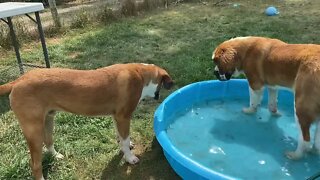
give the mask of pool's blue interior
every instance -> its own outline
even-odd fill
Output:
[[[171,95],[160,105],[155,114],[155,130],[157,138],[164,150],[166,156],[169,162],[176,172],[185,179],[227,179],[232,177],[242,179],[305,179],[320,170],[320,159],[315,155],[309,155],[301,160],[297,161],[288,160],[283,153],[288,150],[295,150],[298,131],[293,116],[293,96],[291,92],[283,90],[279,91],[279,101],[278,105],[281,112],[282,116],[278,117],[271,116],[267,109],[266,100],[268,95],[265,94],[261,109],[255,115],[246,115],[241,112],[242,107],[247,106],[249,101],[248,92],[248,86],[246,80],[233,80],[226,82],[212,81],[208,81],[192,84],[177,91]]]

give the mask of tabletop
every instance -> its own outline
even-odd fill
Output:
[[[29,13],[34,12],[40,11],[44,9],[44,7],[42,3],[34,3],[16,2],[7,2],[3,3],[0,3],[0,18],[12,17],[13,16],[25,14]]]

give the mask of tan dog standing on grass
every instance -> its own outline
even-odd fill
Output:
[[[216,65],[215,70],[215,74],[219,80],[229,80],[232,75],[238,75],[240,72],[245,74],[249,83],[250,97],[250,107],[242,109],[246,113],[255,113],[260,103],[264,86],[267,85],[269,92],[269,110],[273,113],[277,113],[277,86],[287,87],[293,90],[295,98],[295,119],[299,128],[300,135],[297,148],[294,152],[286,152],[287,157],[291,159],[299,159],[307,152],[311,150],[310,139],[310,134],[309,130],[312,123],[316,121],[320,114],[320,45],[310,44],[288,44],[280,40],[260,37],[239,37],[223,42],[214,50],[212,58]],[[318,122],[315,137],[314,150],[320,154],[320,122]]]
[[[31,156],[31,166],[33,174],[36,180],[44,179],[42,172],[42,148],[44,143],[49,151],[56,157],[61,158],[64,157],[54,149],[53,140],[53,120],[56,111],[64,111],[87,116],[113,115],[120,143],[121,150],[124,154],[125,160],[131,164],[136,164],[139,160],[130,150],[130,140],[129,133],[131,116],[140,100],[147,96],[159,99],[159,92],[162,86],[167,89],[172,88],[173,82],[168,73],[163,69],[155,65],[131,63],[133,64],[118,64],[94,70],[75,70],[58,68],[54,69],[38,69],[30,71],[14,81],[0,86],[0,94],[10,93],[10,104],[13,111],[17,117],[21,128],[27,141]]]

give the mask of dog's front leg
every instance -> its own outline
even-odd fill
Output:
[[[117,128],[117,124],[115,120],[114,121],[113,120],[116,131],[116,135],[117,141],[120,145],[120,136]],[[130,149],[133,149],[135,144],[130,140]]]
[[[278,91],[276,87],[269,86],[268,89],[268,105],[269,111],[270,111],[272,115],[280,115],[280,113],[278,113],[277,105]]]
[[[129,136],[125,139],[124,139],[120,137],[120,143],[121,149],[124,154],[124,157],[126,161],[127,162],[131,164],[135,164],[139,162],[139,159],[131,152],[130,147],[130,138]]]
[[[129,134],[130,126],[130,118],[126,118],[121,115],[115,115],[114,117],[115,119],[117,134],[119,138],[120,142],[120,146],[121,150],[124,154],[124,157],[127,162],[131,164],[135,164],[139,162],[139,159],[131,152],[130,147],[130,138]]]
[[[129,145],[130,149],[133,149],[135,145],[133,141],[132,143],[131,139]],[[117,132],[117,142],[120,143],[120,137]]]
[[[249,114],[256,112],[259,105],[260,105],[262,97],[263,92],[263,88],[262,88],[259,90],[254,90],[249,86],[250,103],[250,106],[246,108],[243,108],[243,112]]]

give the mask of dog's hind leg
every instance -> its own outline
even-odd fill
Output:
[[[307,152],[311,150],[310,138],[310,134],[309,130],[313,120],[314,120],[314,117],[312,116],[313,112],[308,109],[310,108],[300,101],[307,102],[309,101],[304,97],[302,98],[296,98],[295,105],[295,118],[297,126],[299,130],[299,136],[297,148],[295,151],[291,152],[286,152],[286,156],[290,159],[299,159]]]
[[[114,116],[117,128],[115,129],[118,131],[118,135],[119,135],[121,151],[124,153],[125,160],[129,163],[131,164],[135,164],[139,162],[139,159],[131,152],[130,147],[130,138],[129,134],[130,128],[130,116],[126,116],[119,114],[114,115]]]
[[[62,159],[64,156],[56,151],[54,147],[53,136],[54,122],[54,118],[55,114],[53,113],[49,113],[46,115],[45,122],[44,140],[44,144],[45,143],[47,149],[55,158]]]
[[[261,102],[263,93],[263,88],[262,88],[259,90],[254,90],[249,86],[250,103],[250,106],[246,108],[243,108],[242,112],[249,114],[254,113],[258,110],[257,109]]]
[[[314,120],[315,121],[319,114],[318,107],[318,100],[315,98],[320,96],[318,89],[320,88],[319,84],[320,80],[317,75],[318,75],[318,69],[317,71],[318,66],[314,65],[316,66],[311,66],[312,68],[305,68],[303,65],[300,69],[295,81],[296,82],[295,87],[295,97],[294,101],[295,113],[295,118],[299,132],[299,136],[297,149],[293,152],[287,152],[286,154],[288,158],[293,159],[298,159],[302,157],[304,153],[312,150],[310,140],[310,127]]]
[[[44,130],[45,112],[42,104],[30,95],[26,96],[24,90],[19,88],[13,90],[10,95],[10,105],[18,120],[20,127],[25,138],[30,152],[31,158],[30,164],[32,171],[33,177],[34,175],[35,180],[44,180],[42,169],[42,149],[44,141]]]
[[[316,131],[314,137],[314,145],[313,149],[315,153],[320,155],[320,120],[318,120],[317,123]]]
[[[42,169],[42,152],[43,142],[44,131],[43,133],[44,126],[43,121],[44,123],[44,118],[42,117],[31,117],[29,116],[28,118],[21,116],[17,115],[19,120],[20,126],[25,137],[30,151],[31,156],[31,160],[30,163],[34,178],[37,180],[41,180],[45,178],[43,178]]]

